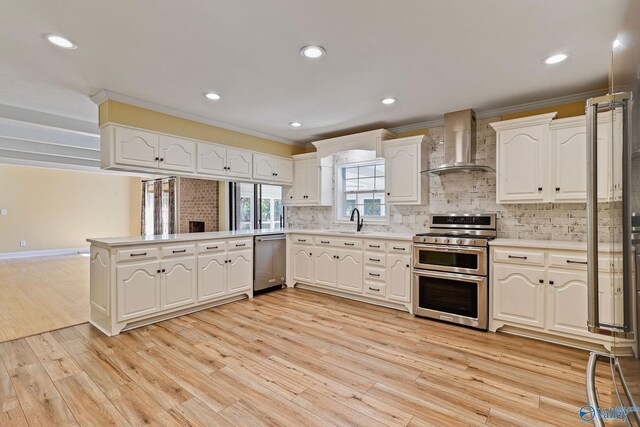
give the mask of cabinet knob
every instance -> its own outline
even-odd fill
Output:
[[[550,286],[551,285],[554,285],[554,281],[549,281]]]
[[[544,283],[544,280],[543,279],[539,279],[539,283],[542,284]]]
[[[390,196],[390,192],[387,192],[387,195]]]
[[[159,161],[161,159],[159,157],[155,157],[155,161]]]
[[[543,189],[543,187],[538,187],[538,191],[542,191]]]
[[[160,160],[158,161],[163,162],[164,160],[164,158],[160,158]]]
[[[560,187],[556,187],[555,190],[557,192],[561,191],[560,190]]]

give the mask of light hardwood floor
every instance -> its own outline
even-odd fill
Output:
[[[0,260],[0,342],[28,336],[89,321],[90,312],[89,299],[89,258],[79,255],[65,255],[61,256],[35,257],[20,259]]]
[[[129,425],[254,426],[361,425],[365,426],[548,425],[588,425],[578,417],[578,408],[585,403],[584,381],[587,352],[518,337],[476,331],[414,317],[409,314],[296,289],[286,289],[152,325],[109,338],[87,324],[0,344],[0,425]],[[599,389],[610,390],[605,367],[598,374]],[[608,394],[600,396],[603,407],[609,400]]]

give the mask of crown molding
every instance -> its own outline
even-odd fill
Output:
[[[295,146],[302,147],[306,146],[304,142],[298,142],[245,128],[214,120],[204,116],[185,112],[184,111],[161,105],[130,96],[111,91],[106,89],[102,89],[90,97],[93,102],[99,105],[108,100],[112,100],[163,113],[189,120],[206,124],[229,130],[243,133],[257,137],[271,140]]]
[[[532,126],[551,123],[551,122],[557,114],[557,112],[550,112],[552,113],[547,113],[502,121],[489,123],[490,126],[497,131],[518,128],[526,126]]]
[[[477,119],[482,119],[501,116],[509,114],[517,113],[569,103],[585,100],[592,97],[600,96],[608,92],[606,88],[597,90],[543,100],[506,107],[490,109],[482,109],[476,110],[476,115]],[[418,130],[428,128],[439,127],[444,126],[444,118],[441,118],[400,126],[388,129],[394,133],[400,133]]]

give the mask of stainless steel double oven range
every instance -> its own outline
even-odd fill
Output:
[[[496,237],[496,214],[447,214],[430,216],[430,232],[414,236],[413,251],[414,258],[413,273],[414,301],[414,313],[417,315],[460,324],[484,330],[488,330],[489,294],[489,241]]]

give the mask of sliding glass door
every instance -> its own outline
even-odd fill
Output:
[[[284,223],[284,211],[282,201],[282,187],[278,186],[231,182],[230,185],[230,226],[232,230],[265,229],[274,229],[282,227]]]

